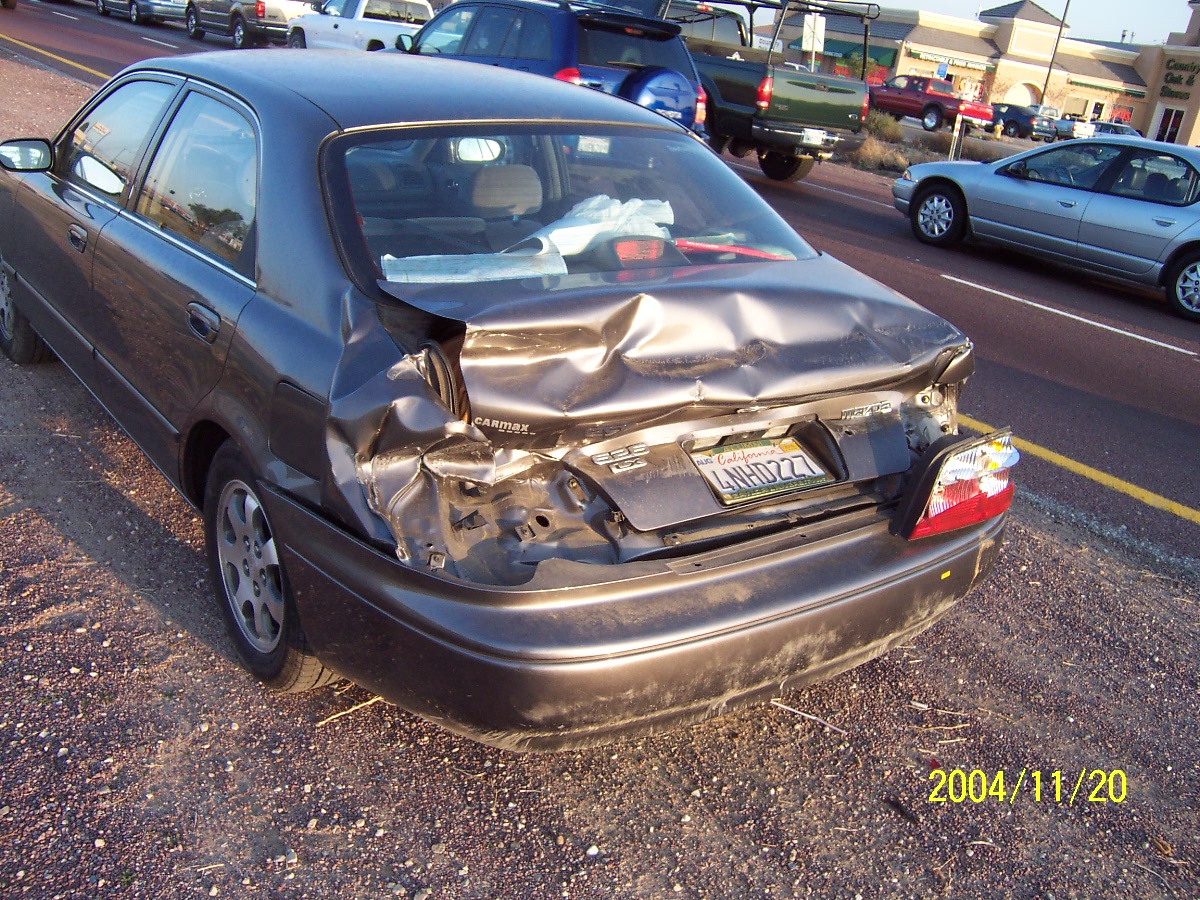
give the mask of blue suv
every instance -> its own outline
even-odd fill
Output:
[[[596,89],[628,99],[702,134],[707,100],[693,62],[675,23],[638,16],[613,7],[546,0],[458,0],[430,20],[416,35],[400,35],[396,48],[412,54],[452,56],[468,61],[532,72]]]

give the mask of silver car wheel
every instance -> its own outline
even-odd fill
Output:
[[[280,643],[284,615],[282,576],[275,544],[262,506],[250,487],[242,481],[232,480],[225,485],[219,498],[216,531],[217,550],[225,596],[241,633],[254,648],[263,653],[271,653]]]
[[[946,235],[954,223],[954,209],[947,197],[942,194],[935,193],[928,196],[922,203],[918,212],[918,223],[922,232],[930,238],[940,238]]]
[[[1175,293],[1179,303],[1185,310],[1200,315],[1200,261],[1194,261],[1182,269],[1176,277],[1175,288]]]
[[[17,312],[12,298],[8,273],[0,266],[0,336],[6,342],[13,342],[16,332],[16,320]]]

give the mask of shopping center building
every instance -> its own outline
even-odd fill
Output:
[[[1077,115],[1095,120],[1122,119],[1151,138],[1200,146],[1200,0],[1154,0],[1158,2],[1187,2],[1192,14],[1186,32],[1171,34],[1164,44],[1136,44],[1136,32],[1124,43],[1072,39],[1069,25],[1031,0],[1021,0],[981,11],[976,21],[914,10],[883,8],[880,17],[865,24],[854,16],[825,16],[823,48],[819,54],[804,50],[802,16],[786,19],[779,36],[787,57],[797,62],[815,63],[824,71],[860,76],[865,37],[869,62],[868,81],[877,82],[896,74],[926,75],[950,79],[960,95],[977,97],[994,103],[1043,104],[1058,108],[1065,115]],[[754,29],[761,35],[773,30],[773,25]]]

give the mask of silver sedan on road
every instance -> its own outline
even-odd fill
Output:
[[[1175,313],[1200,322],[1200,191],[1200,150],[1133,137],[1110,135],[1028,151],[996,162],[935,162],[910,166],[893,185],[894,206],[910,218],[915,236],[924,243],[945,246],[970,237],[1003,244],[1057,262],[1115,279],[1162,288]]]

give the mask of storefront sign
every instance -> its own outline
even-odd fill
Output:
[[[1160,91],[1159,96],[1167,99],[1190,100],[1190,91],[1180,90],[1180,87],[1195,87],[1195,79],[1200,70],[1200,62],[1179,60],[1173,57],[1166,60],[1166,71]]]
[[[961,58],[956,58],[926,51],[910,50],[910,55],[914,58],[937,63],[944,63],[952,66],[979,71],[992,71],[995,65]]]

